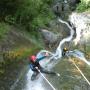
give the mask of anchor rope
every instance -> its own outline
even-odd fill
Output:
[[[90,85],[90,81],[88,80],[84,74],[76,64],[74,61],[72,61],[72,60],[69,56],[70,62],[71,60],[73,64],[74,64],[74,65],[80,73],[87,83]]]

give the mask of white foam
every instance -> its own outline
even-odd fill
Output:
[[[75,43],[76,46],[79,42],[85,41],[84,42],[90,38],[90,14],[84,15],[86,14],[72,13],[69,18],[70,22],[75,26],[76,30],[76,38],[73,40]]]
[[[78,58],[83,61],[87,64],[90,65],[90,62],[87,60],[82,52],[78,50],[74,50],[74,54],[73,52],[72,55]]]
[[[39,78],[34,81],[31,81],[31,76],[33,72],[30,70],[29,70],[27,74],[27,79],[26,86],[24,90],[45,90],[43,86],[42,85],[42,80],[43,80],[41,76],[37,77]]]
[[[51,69],[53,67],[57,64],[59,60],[57,59],[60,59],[62,56],[62,49],[61,49],[63,44],[66,42],[68,42],[72,40],[74,32],[72,28],[70,27],[68,23],[60,19],[58,20],[62,23],[64,23],[70,28],[71,32],[70,30],[70,36],[69,36],[65,38],[60,42],[58,47],[57,48],[55,53],[50,52],[46,50],[42,50],[37,54],[37,58],[38,57],[42,56],[40,55],[46,52],[47,52],[52,56],[50,58],[40,61],[41,66],[45,67],[46,65],[47,67],[47,69]],[[30,79],[31,75],[32,75],[32,71],[30,69],[29,72],[27,74],[28,79],[27,80],[26,88],[23,90],[45,90],[45,87],[41,86],[43,85],[42,82],[43,78],[41,76],[36,80],[32,82]],[[56,59],[55,60],[51,62],[52,59]]]

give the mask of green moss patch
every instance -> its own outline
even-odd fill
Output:
[[[4,23],[0,23],[0,39],[4,38],[8,32],[9,30],[9,26],[8,25]]]

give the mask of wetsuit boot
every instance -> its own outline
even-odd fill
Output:
[[[36,79],[36,78],[39,73],[38,71],[34,71],[34,72],[31,77],[31,79],[32,81]]]

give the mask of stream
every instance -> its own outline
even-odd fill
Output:
[[[52,89],[45,79],[43,78],[41,74],[40,73],[35,81],[31,81],[31,76],[33,72],[29,69],[29,65],[28,68],[27,73],[25,73],[25,76],[24,74],[21,80],[18,79],[14,85],[11,86],[13,87],[9,90],[55,90],[54,89]],[[68,23],[64,21],[59,18],[58,21],[65,24],[69,27],[70,31],[70,36],[67,37],[61,40],[58,46],[59,47],[57,47],[55,52],[50,52],[45,50],[41,50],[37,55],[38,58],[42,53],[48,52],[51,56],[50,57],[45,59],[46,60],[40,61],[41,66],[42,66],[48,70],[54,70],[53,68],[59,63],[60,63],[61,60],[63,60],[62,55],[62,47],[65,42],[70,42],[72,39],[74,34],[74,30],[72,28]],[[63,78],[61,77],[53,76],[49,75],[45,75],[44,73],[44,75],[50,82],[54,87],[55,89],[56,90],[63,90],[61,89],[60,88],[60,82],[59,80]],[[77,50],[73,50],[73,51],[68,53],[69,56],[73,55],[73,56],[78,58],[87,64],[90,65],[90,62],[86,60],[85,56],[84,55],[81,51]],[[60,73],[59,71],[58,73]],[[69,90],[71,90],[70,88]]]

